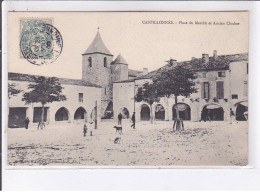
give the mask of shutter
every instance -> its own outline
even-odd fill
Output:
[[[201,98],[204,99],[204,82],[202,82],[201,85]]]
[[[207,98],[210,99],[210,85],[208,81],[207,84]]]
[[[217,82],[217,99],[223,99],[224,97],[224,86],[223,88],[224,82],[220,81],[222,82]]]

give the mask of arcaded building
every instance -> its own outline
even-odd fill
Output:
[[[60,82],[63,89],[62,93],[67,97],[67,101],[55,102],[46,104],[44,110],[44,122],[48,125],[58,125],[63,124],[74,123],[84,123],[85,121],[96,120],[100,121],[101,95],[101,87],[99,86],[80,79],[75,79],[59,78],[59,82]],[[24,127],[24,122],[27,116],[29,118],[31,126],[35,125],[36,127],[41,118],[42,106],[40,103],[25,104],[24,100],[22,102],[23,93],[28,91],[28,85],[33,82],[32,75],[16,73],[8,73],[8,84],[14,84],[16,89],[23,91],[16,96],[10,96],[10,99],[8,101],[8,128],[20,128]]]
[[[75,79],[59,78],[59,81],[64,89],[63,92],[67,99],[66,101],[49,103],[45,105],[44,116],[44,122],[47,124],[82,123],[91,119],[94,120],[95,118],[99,121],[103,118],[113,118],[113,82],[116,81],[131,79],[144,75],[148,73],[148,69],[144,68],[144,71],[139,71],[128,69],[128,64],[120,54],[114,59],[112,54],[105,45],[98,31],[93,41],[82,55],[82,79]],[[32,104],[26,105],[22,98],[23,93],[28,90],[28,86],[32,81],[32,75],[8,72],[8,84],[15,84],[16,89],[22,90],[22,92],[16,96],[11,96],[8,102],[8,127],[13,128],[17,128],[24,127],[24,122],[27,116],[31,122],[31,124],[35,125],[39,122],[41,114],[41,104]]]
[[[190,61],[180,62],[173,60],[168,64],[155,71],[151,72],[147,75],[120,81],[115,81],[113,85],[114,115],[118,115],[120,111],[124,116],[124,118],[129,118],[135,111],[137,121],[144,120],[150,120],[151,116],[156,120],[172,120],[176,118],[176,107],[177,105],[181,117],[183,120],[200,121],[203,110],[204,111],[210,110],[211,114],[211,119],[217,121],[230,121],[230,109],[232,109],[236,116],[236,120],[241,121],[246,120],[244,113],[248,110],[248,54],[223,55],[219,56],[215,50],[211,58],[208,54],[202,54],[202,58],[192,58]],[[198,77],[195,81],[196,85],[198,91],[187,98],[182,96],[178,97],[178,104],[176,105],[175,104],[174,96],[170,98],[161,98],[160,103],[154,103],[151,112],[151,108],[147,103],[143,102],[138,103],[134,101],[134,97],[137,91],[138,87],[140,87],[146,82],[150,82],[153,76],[157,75],[161,72],[166,71],[178,65],[182,65],[195,71]]]

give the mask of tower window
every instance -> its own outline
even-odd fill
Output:
[[[88,58],[89,66],[92,67],[92,58],[90,57]]]
[[[108,58],[104,57],[104,67],[107,67],[107,59]]]
[[[104,93],[105,91],[105,95],[107,95],[107,89],[105,87]]]

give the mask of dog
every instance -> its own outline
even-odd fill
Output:
[[[122,137],[117,137],[116,139],[115,137],[114,144],[120,144],[121,138]]]
[[[113,128],[117,129],[116,130],[116,134],[118,132],[121,136],[123,134],[122,131],[122,126],[114,126]]]

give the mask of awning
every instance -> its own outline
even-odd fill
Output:
[[[163,106],[159,104],[159,105],[156,106],[156,112],[163,111],[164,111],[164,107]]]
[[[209,109],[217,109],[221,108],[221,106],[214,104],[209,104],[211,105],[207,105],[206,108]]]
[[[177,106],[178,107],[178,111],[186,111],[184,110],[188,109],[189,106],[187,104],[181,103],[174,106],[175,108]]]
[[[248,101],[243,101],[245,102],[238,103],[244,106],[248,107]]]

